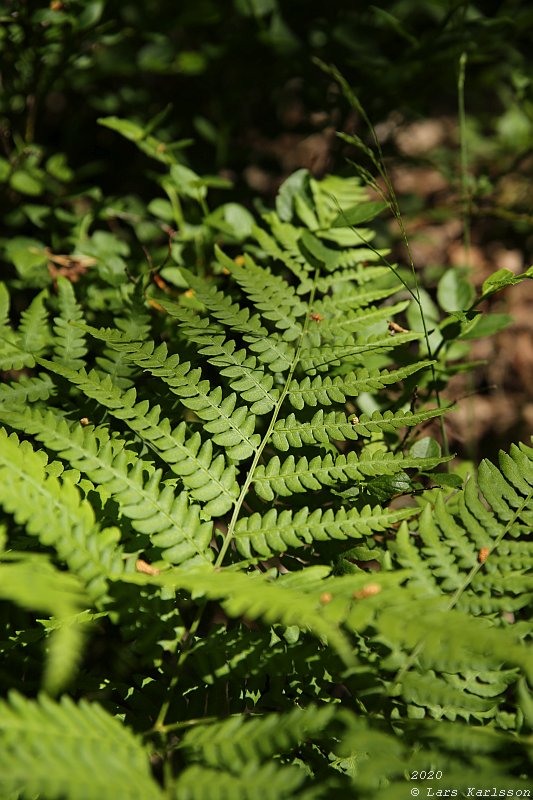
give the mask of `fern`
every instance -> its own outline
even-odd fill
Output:
[[[60,276],[58,280],[58,302],[60,314],[54,321],[54,331],[55,337],[54,352],[57,362],[68,368],[76,370],[84,366],[84,358],[87,353],[85,335],[80,329],[68,323],[83,321],[83,312],[76,299],[72,285],[69,281]]]
[[[86,474],[93,483],[105,487],[106,493],[116,501],[123,516],[131,521],[133,529],[143,534],[152,535],[151,544],[161,547],[161,556],[170,563],[178,564],[191,559],[210,560],[211,553],[208,547],[212,533],[212,525],[201,522],[199,508],[190,505],[185,494],[177,495],[171,485],[161,485],[161,470],[156,470],[149,462],[139,460],[136,452],[125,447],[123,441],[111,439],[105,427],[70,425],[64,420],[59,419],[51,412],[44,414],[37,409],[32,412],[0,412],[0,419],[11,426],[32,434],[48,448],[58,453],[73,466]]]
[[[0,705],[0,763],[2,767],[1,784],[3,797],[20,792],[25,796],[43,795],[49,798],[115,798],[119,797],[143,800],[158,800],[163,796],[149,773],[148,759],[141,745],[129,730],[97,705],[81,702],[78,706],[66,697],[58,704],[44,697],[35,702],[14,694]],[[84,752],[82,763],[77,764],[80,747]]]
[[[404,797],[406,770],[438,766],[452,785],[467,786],[483,768],[495,785],[523,787],[527,726],[533,724],[528,685],[533,682],[528,605],[531,601],[533,449],[521,443],[500,456],[499,467],[484,461],[464,486],[438,470],[449,460],[432,437],[405,446],[448,410],[432,399],[434,359],[418,358],[420,333],[398,328],[410,306],[396,269],[382,263],[368,222],[384,205],[368,201],[360,183],[329,177],[320,182],[300,171],[282,187],[275,207],[250,232],[243,254],[196,241],[208,259],[201,271],[174,266],[137,276],[111,260],[105,288],[87,277],[87,293],[60,279],[55,288],[29,299],[17,329],[11,324],[7,289],[0,287],[1,322],[0,368],[14,371],[0,387],[1,614],[7,615],[0,673],[21,690],[57,694],[72,685],[80,702],[13,696],[0,707],[1,796],[160,798],[315,797]],[[208,185],[176,162],[173,175],[188,186],[182,198],[202,202]],[[169,255],[188,265],[180,247],[197,235],[185,222]],[[178,195],[164,179],[178,217]],[[456,489],[432,489],[432,480]]]
[[[309,461],[304,455],[297,462],[292,454],[283,462],[275,455],[265,466],[259,465],[253,478],[255,491],[263,498],[269,501],[274,499],[275,493],[283,496],[320,489],[325,486],[351,481],[361,481],[368,477],[393,475],[409,468],[424,470],[431,469],[442,462],[441,458],[409,458],[397,453],[396,457],[392,453],[380,452],[373,454],[362,454],[360,458],[352,452],[346,456],[342,454],[335,457],[328,453],[323,457],[317,456]]]
[[[0,429],[0,502],[19,524],[25,525],[28,533],[38,537],[42,544],[54,547],[75,575],[79,576],[93,597],[98,600],[105,596],[107,577],[114,573],[119,574],[124,568],[121,549],[118,545],[119,530],[111,528],[101,531],[96,527],[93,509],[87,501],[82,499],[71,479],[63,479],[47,474],[47,459],[43,452],[35,452],[27,442],[19,442],[15,435],[8,436],[4,429]]]

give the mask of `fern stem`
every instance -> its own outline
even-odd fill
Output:
[[[458,108],[460,143],[461,181],[463,216],[463,235],[466,265],[469,266],[470,258],[470,231],[471,201],[468,182],[468,157],[466,135],[466,119],[464,89],[465,85],[465,74],[467,59],[467,53],[463,52],[460,57],[459,62],[459,68],[457,85],[458,95]]]
[[[299,362],[304,340],[309,324],[311,314],[307,313],[303,327],[288,375],[275,407],[267,430],[257,450],[236,504],[221,548],[215,563],[215,567],[220,567],[230,544],[234,536],[235,527],[243,504],[251,484],[260,459],[273,431],[284,401],[287,395],[296,369]],[[313,306],[319,272],[317,268],[314,275],[313,284],[308,303],[308,313]]]

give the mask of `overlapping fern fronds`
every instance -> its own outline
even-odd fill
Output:
[[[30,635],[23,640],[18,619],[8,627],[6,663],[23,665],[36,687],[44,661],[44,688],[52,694],[68,684],[82,655],[83,634],[93,638],[79,686],[92,703],[13,697],[0,707],[1,786],[5,796],[187,798],[380,796],[384,785],[400,798],[405,769],[422,769],[437,751],[440,765],[464,785],[493,750],[513,754],[509,767],[492,767],[491,780],[523,787],[524,733],[533,716],[527,689],[533,678],[526,608],[531,599],[533,450],[522,444],[501,455],[499,467],[484,461],[477,477],[448,495],[430,485],[444,458],[435,440],[429,448],[405,444],[446,411],[425,391],[418,402],[414,386],[433,361],[418,358],[418,334],[392,324],[408,307],[409,296],[391,268],[380,264],[371,229],[343,224],[362,203],[365,224],[382,206],[368,203],[360,184],[331,177],[319,182],[300,172],[282,187],[276,206],[254,229],[244,254],[215,248],[207,274],[181,267],[177,289],[128,276],[89,310],[65,279],[33,299],[16,326],[10,320],[8,290],[1,286],[0,369],[12,370],[0,389],[0,488],[3,600],[22,613]],[[35,564],[36,585],[22,590],[11,577],[26,580]],[[95,670],[91,658],[105,648],[104,669]],[[84,753],[83,769],[69,770],[75,752]],[[442,721],[461,720],[457,730]]]

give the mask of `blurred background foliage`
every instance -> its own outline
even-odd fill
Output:
[[[371,139],[362,119],[346,102],[337,84],[316,64],[315,57],[340,69],[372,121],[399,196],[417,264],[431,303],[446,269],[456,267],[478,285],[500,265],[518,273],[525,267],[531,248],[533,144],[533,6],[524,0],[469,2],[450,0],[384,0],[375,4],[342,0],[154,0],[148,3],[107,0],[15,0],[0,4],[0,168],[1,196],[0,269],[4,277],[23,287],[41,288],[61,273],[81,282],[88,267],[96,265],[102,284],[117,285],[126,269],[134,276],[165,263],[167,280],[177,279],[173,263],[204,268],[213,242],[243,242],[252,223],[247,209],[269,203],[283,179],[301,167],[320,177],[327,172],[351,173],[345,157],[354,155],[335,131]],[[499,364],[497,374],[478,373],[476,387],[486,391],[494,380],[526,410],[519,420],[509,408],[480,410],[476,417],[505,418],[502,444],[533,422],[532,384],[533,348],[526,320],[533,307],[533,296],[528,306],[513,310],[527,340],[515,360],[483,350],[472,355]],[[465,61],[465,125],[458,127],[458,74],[461,55]],[[397,230],[383,222],[382,243],[396,242],[396,257],[405,256]],[[479,438],[493,430],[490,421],[475,434]]]
[[[145,165],[136,151],[96,124],[99,117],[113,115],[157,128],[158,136],[166,143],[189,138],[195,141],[182,155],[201,173],[229,169],[239,181],[245,169],[254,164],[283,172],[283,159],[265,143],[284,133],[311,135],[325,129],[359,125],[340,100],[338,90],[313,62],[313,56],[337,64],[376,125],[394,113],[397,119],[407,120],[457,114],[457,65],[462,52],[468,53],[467,106],[480,151],[487,157],[510,149],[514,158],[531,147],[533,128],[532,59],[533,7],[522,0],[498,2],[467,2],[399,0],[374,4],[336,0],[326,4],[313,0],[154,0],[147,4],[108,0],[53,0],[49,3],[18,0],[0,5],[2,92],[0,111],[3,157],[1,175],[15,193],[32,198],[59,191],[58,183],[77,188],[96,180],[103,190],[120,194],[139,189]]]

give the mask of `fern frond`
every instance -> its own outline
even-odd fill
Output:
[[[47,296],[47,292],[45,289],[36,296],[22,314],[20,324],[18,329],[19,341],[19,345],[24,352],[32,356],[38,355],[42,353],[46,347],[49,341],[48,318],[48,313],[45,307],[44,302]]]
[[[46,556],[39,554],[18,553],[11,551],[0,562],[0,597],[29,610],[48,614],[56,618],[56,624],[50,634],[43,683],[44,689],[53,695],[64,687],[71,679],[80,658],[84,638],[82,625],[76,621],[76,616],[88,602],[82,585],[75,575],[60,571],[51,564]]]
[[[503,664],[520,668],[530,680],[533,676],[533,659],[528,649],[521,641],[519,633],[515,634],[511,628],[497,628],[486,619],[479,619],[457,610],[446,607],[441,598],[429,598],[424,605],[415,600],[383,609],[375,623],[380,632],[380,641],[385,642],[393,649],[401,649],[408,653],[419,646],[417,663],[422,673],[430,669],[443,673],[458,673],[498,671]],[[409,672],[399,675],[398,683],[402,684]],[[396,684],[391,689],[395,690]]]
[[[17,381],[6,384],[0,384],[0,405],[7,407],[21,407],[28,403],[34,403],[40,401],[45,401],[55,394],[56,390],[51,378],[46,372],[41,375],[33,377],[21,375]]]
[[[360,417],[348,416],[341,412],[324,412],[321,408],[309,422],[299,422],[293,413],[275,423],[271,439],[272,444],[276,449],[284,451],[305,445],[325,443],[331,441],[356,440],[360,437],[368,437],[377,432],[393,432],[401,428],[414,426],[446,413],[446,408],[436,408],[418,412],[404,411],[397,412],[387,411],[383,413],[376,411],[372,415],[364,414]]]
[[[42,360],[41,363],[81,388],[85,394],[107,408],[112,415],[122,420],[150,446],[182,481],[191,497],[205,504],[205,511],[213,516],[221,515],[230,509],[238,495],[235,466],[227,466],[222,453],[214,457],[211,439],[203,443],[198,432],[186,437],[187,425],[183,421],[173,430],[168,419],[160,419],[160,406],[151,407],[147,401],[136,402],[136,392],[134,387],[123,393],[109,378],[103,379],[93,370],[76,372]]]
[[[329,275],[321,275],[317,282],[317,288],[320,293],[325,294],[333,290],[335,296],[342,293],[347,290],[353,291],[353,283],[359,286],[376,282],[383,279],[390,279],[390,267],[378,266],[367,267],[360,264],[357,267],[338,270]],[[365,257],[365,261],[377,261],[380,257],[379,252],[376,256],[371,250]]]
[[[238,520],[235,530],[235,543],[238,550],[244,557],[251,557],[252,551],[266,558],[285,551],[320,541],[358,539],[385,531],[398,522],[412,516],[417,509],[386,510],[377,505],[373,507],[366,505],[360,510],[353,508],[348,509],[342,508],[336,511],[316,509],[311,511],[306,507],[295,512],[284,510],[270,509],[263,517],[258,513]]]
[[[288,223],[281,221],[277,214],[267,214],[263,217],[272,230],[273,236],[271,236],[264,230],[258,226],[253,227],[252,234],[265,254],[282,263],[299,279],[299,285],[296,290],[297,294],[302,294],[311,290],[313,282],[310,273],[311,269],[301,251],[299,245],[301,230]]]
[[[355,361],[362,362],[367,354],[383,353],[410,342],[421,338],[421,333],[411,332],[391,336],[387,334],[370,336],[365,341],[355,342],[349,342],[331,343],[326,340],[317,345],[313,341],[302,348],[300,363],[303,370],[307,372],[318,369],[328,369],[334,366],[340,366],[342,361],[348,362]]]
[[[181,268],[181,273],[193,291],[195,298],[203,304],[211,315],[225,328],[242,333],[254,333],[259,336],[268,334],[268,330],[262,326],[259,315],[251,313],[248,308],[239,306],[230,295],[226,294],[215,286],[188,270]],[[219,249],[218,254],[224,265],[230,264],[232,268],[236,267],[235,262],[228,258]]]
[[[321,735],[334,716],[334,707],[319,707],[309,706],[305,708],[296,708],[286,714],[270,714],[247,719],[241,715],[233,717],[218,723],[196,727],[186,732],[179,746],[190,752],[196,760],[199,759],[211,767],[229,768],[233,772],[240,773],[248,764],[265,760],[279,753],[288,753],[303,740]]]
[[[256,264],[247,254],[244,258],[244,265],[240,266],[233,262],[231,273],[233,277],[249,298],[263,319],[273,322],[276,329],[280,330],[282,337],[285,341],[292,342],[301,335],[301,325],[296,320],[306,314],[308,308],[297,296],[293,288],[282,278],[275,275],[269,270]]]
[[[231,339],[226,340],[223,334],[223,327],[219,323],[213,322],[192,312],[186,308],[165,298],[160,301],[167,312],[177,320],[186,340],[195,342],[203,347],[232,347]],[[285,372],[289,370],[293,361],[295,352],[294,346],[280,338],[279,334],[269,332],[260,325],[247,333],[243,333],[243,338],[248,344],[248,350],[258,354],[258,361],[274,373]]]
[[[10,437],[2,427],[0,431],[0,503],[8,513],[13,515],[17,523],[25,526],[28,534],[36,536],[43,545],[54,547],[60,559],[67,563],[72,572],[81,578],[91,596],[96,600],[105,598],[107,578],[113,574],[121,574],[125,568],[123,551],[119,543],[120,535],[117,528],[97,529],[93,509],[87,501],[81,499],[78,489],[67,479],[61,479],[47,474],[47,458],[43,452],[35,452],[27,442],[20,442],[14,433]]]
[[[269,625],[278,623],[285,626],[296,625],[327,643],[334,649],[345,664],[350,665],[354,659],[352,648],[340,625],[345,615],[344,604],[334,607],[321,604],[319,599],[322,591],[323,577],[331,571],[325,567],[307,568],[305,576],[300,573],[281,576],[276,580],[273,575],[255,572],[250,574],[229,570],[217,571],[213,568],[193,569],[186,570],[176,567],[162,572],[158,575],[124,574],[120,579],[127,583],[140,584],[150,583],[187,591],[196,599],[203,597],[218,600],[228,615],[235,618],[243,617],[250,620],[262,620]]]
[[[156,470],[150,462],[139,458],[136,452],[125,448],[122,440],[110,439],[107,429],[103,427],[72,425],[57,417],[52,412],[44,413],[37,409],[31,411],[0,412],[0,418],[7,424],[34,436],[48,448],[58,453],[75,468],[86,474],[94,484],[103,486],[108,494],[118,503],[121,513],[130,520],[134,530],[151,537],[151,544],[161,548],[163,559],[174,564],[212,561],[212,553],[209,547],[212,536],[212,523],[200,521],[200,507],[189,504],[185,492],[176,496],[173,486],[161,484],[161,470]]]
[[[414,458],[383,451],[372,454],[363,453],[360,457],[354,452],[333,457],[329,452],[324,456],[316,456],[309,461],[305,456],[296,461],[291,454],[283,463],[276,455],[265,465],[258,465],[253,478],[254,489],[260,497],[268,501],[273,501],[276,495],[284,497],[297,493],[320,490],[324,486],[329,486],[348,481],[364,481],[369,477],[376,476],[393,475],[406,469],[429,470],[443,462],[442,458]]]
[[[238,396],[234,393],[224,397],[220,386],[212,390],[210,382],[202,378],[201,369],[191,369],[190,361],[181,363],[178,356],[167,357],[167,348],[164,343],[156,348],[153,342],[141,344],[112,336],[112,346],[125,354],[129,360],[163,380],[186,407],[194,411],[200,419],[204,421],[204,430],[214,435],[211,440],[224,448],[231,459],[242,460],[251,456],[259,444],[260,436],[254,433],[255,425],[255,415],[245,406],[236,406]],[[95,337],[105,339],[108,333],[87,328]],[[246,384],[255,396],[253,380],[251,386],[247,380]]]
[[[87,349],[86,341],[84,332],[78,327],[70,324],[72,322],[83,322],[84,316],[81,307],[77,301],[72,283],[61,275],[57,278],[59,315],[55,318],[53,327],[55,336],[53,347],[56,361],[64,366],[76,370],[84,366]]]
[[[390,548],[402,566],[413,570],[413,580],[429,589],[431,594],[448,593],[456,597],[457,607],[475,614],[518,610],[530,601],[533,583],[528,573],[533,559],[533,545],[522,536],[530,531],[529,515],[533,509],[533,451],[524,444],[512,447],[509,454],[500,453],[500,470],[486,459],[480,465],[477,485],[471,478],[450,503],[445,503],[441,493],[424,507],[418,523],[418,539],[411,539],[406,529],[401,530]],[[485,502],[479,496],[481,489]]]
[[[288,391],[288,399],[292,406],[299,410],[303,409],[305,405],[315,407],[319,405],[330,405],[334,403],[345,403],[347,397],[355,397],[364,392],[378,391],[388,385],[394,384],[419,371],[428,368],[433,362],[425,360],[394,370],[371,370],[363,369],[340,376],[332,377],[326,376],[304,377],[301,381],[293,380]]]
[[[7,701],[0,702],[0,785],[3,798],[10,792],[22,792],[24,797],[44,796],[49,800],[67,797],[75,800],[162,800],[163,796],[151,775],[147,754],[139,741],[123,723],[111,716],[97,704],[82,701],[77,705],[66,696],[56,703],[44,696],[37,700],[28,700],[13,692]]]
[[[47,325],[48,316],[44,304],[46,291],[39,293],[22,313],[19,328],[17,332],[12,329],[9,318],[10,300],[8,290],[4,284],[0,282],[0,370],[18,370],[35,366],[35,356],[41,354],[48,343],[49,337]]]
[[[175,798],[181,800],[246,800],[281,800],[285,798],[298,797],[294,793],[303,783],[307,777],[305,771],[293,766],[283,766],[275,762],[259,765],[255,763],[247,764],[238,775],[225,771],[197,765],[193,765],[185,769],[177,781]]]

